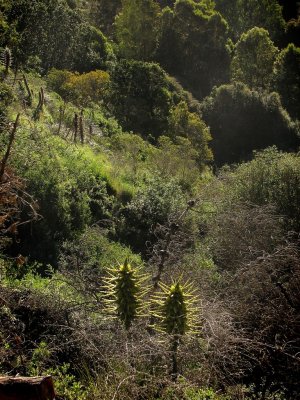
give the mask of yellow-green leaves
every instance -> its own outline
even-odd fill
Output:
[[[178,335],[182,336],[189,333],[195,333],[199,331],[198,317],[199,309],[196,304],[198,298],[190,283],[182,283],[180,279],[172,282],[170,286],[160,283],[159,285],[161,290],[150,298],[151,304],[150,306],[152,317],[155,321],[155,328],[169,335]],[[145,295],[148,291],[148,287],[144,282],[147,277],[142,275],[139,270],[134,268],[126,261],[117,268],[111,269],[109,277],[107,278],[105,287],[106,291],[105,296],[107,307],[107,311],[122,322],[126,330],[130,328],[134,320],[141,315],[147,316],[145,310],[149,304],[149,300],[145,299]]]
[[[118,268],[110,271],[110,276],[107,280],[107,297],[108,310],[118,317],[120,321],[124,324],[126,330],[129,329],[133,321],[139,315],[143,305],[142,298],[145,293],[145,289],[142,289],[141,283],[144,279],[142,275],[140,275],[138,270],[131,267],[131,266],[126,259],[124,263]]]
[[[163,313],[162,325],[165,331],[170,334],[177,334],[184,335],[186,332],[188,327],[187,324],[187,307],[184,294],[181,285],[178,283],[172,285],[168,292],[162,306],[162,315]]]
[[[193,333],[198,331],[198,322],[197,308],[194,306],[197,299],[191,284],[187,283],[184,284],[179,281],[174,281],[170,286],[160,283],[161,292],[157,294],[154,300],[157,306],[156,316],[158,319],[158,329],[168,334],[175,335],[184,335],[188,333]]]

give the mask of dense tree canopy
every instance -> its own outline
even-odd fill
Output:
[[[216,0],[216,7],[228,21],[233,39],[237,40],[241,35],[243,33],[256,26],[263,28],[269,31],[271,37],[276,43],[282,39],[285,27],[285,22],[282,15],[282,11],[281,7],[276,0]]]
[[[231,67],[232,78],[237,81],[241,81],[253,89],[268,89],[272,80],[273,74],[273,67],[278,50],[274,45],[269,36],[268,32],[264,29],[255,27],[246,33],[243,34],[235,46],[235,52],[232,60]]]
[[[116,37],[119,43],[119,49],[122,57],[143,60],[152,60],[158,44],[158,39],[160,24],[160,7],[152,0],[123,0],[122,4],[122,8],[115,21]]]
[[[113,24],[116,16],[120,10],[122,5],[121,0],[91,0],[90,3],[90,9],[89,11],[91,20],[94,25],[100,28],[103,32],[109,36],[113,35]]]
[[[226,163],[238,162],[243,159],[249,159],[253,150],[262,149],[275,143],[280,148],[286,150],[296,149],[299,142],[297,126],[291,120],[287,113],[282,107],[278,93],[262,94],[250,89],[242,83],[237,83],[229,85],[224,85],[215,89],[209,97],[203,102],[203,117],[211,129],[213,139],[212,144],[215,160],[218,165]]]
[[[120,122],[124,129],[133,131],[141,134],[145,136],[150,135],[156,137],[166,130],[171,104],[171,97],[167,87],[169,87],[166,75],[159,65],[152,63],[143,63],[139,61],[121,61],[111,74],[111,83],[110,98],[112,110]]]
[[[283,105],[284,105],[292,117],[295,118],[300,119],[300,107],[299,103],[300,95],[300,48],[295,47],[293,44],[289,44],[287,48],[283,49],[278,56],[275,67],[275,86],[281,96]]]
[[[35,57],[38,67],[39,63],[43,70],[47,70],[52,67],[61,68],[66,68],[84,71],[105,66],[106,61],[112,58],[112,51],[101,32],[85,23],[82,16],[74,9],[70,7],[65,0],[56,0],[49,2],[46,0],[36,0],[28,2],[28,0],[18,0],[5,9],[4,13],[7,23],[14,27],[16,34],[10,35],[2,42],[2,46],[8,45],[12,48],[15,59],[15,63],[20,64],[26,63],[30,57]]]
[[[207,162],[212,160],[212,154],[209,148],[209,142],[211,139],[210,133],[208,128],[205,124],[197,114],[189,112],[186,102],[181,102],[171,110],[169,121],[169,125],[168,130],[170,137],[175,138],[178,136],[186,137],[193,145],[197,153],[196,159],[198,163],[199,167],[203,167]]]
[[[225,81],[228,77],[229,55],[226,45],[228,36],[227,37],[228,25],[224,19],[213,7],[213,3],[202,1],[198,2],[190,0],[180,0],[175,3],[174,11],[168,8],[164,10],[162,18],[162,34],[158,51],[158,59],[165,68],[172,74],[179,77],[182,81],[186,83],[191,91],[201,98],[209,93],[213,86]]]
[[[0,0],[0,375],[54,376],[56,398],[67,400],[209,400],[294,400],[299,398],[300,254],[299,248],[300,222],[300,65],[299,18],[295,1],[273,0]]]

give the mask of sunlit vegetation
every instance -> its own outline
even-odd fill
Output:
[[[300,83],[299,17],[296,5],[276,0],[96,0],[1,0],[0,6],[0,375],[53,375],[58,399],[70,400],[296,400],[299,396],[300,253],[299,249],[300,215],[299,103]]]

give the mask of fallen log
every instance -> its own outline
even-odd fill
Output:
[[[51,376],[47,376],[43,377],[0,377],[0,400],[55,400],[55,395],[54,388],[52,378]]]

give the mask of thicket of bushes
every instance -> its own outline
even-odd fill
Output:
[[[299,132],[299,59],[298,20],[285,21],[283,16],[296,17],[295,10],[284,5],[283,11],[277,1],[197,1],[111,0],[89,1],[3,0],[0,5],[1,60],[0,75],[0,250],[0,374],[53,374],[58,395],[67,400],[126,399],[194,400],[295,399],[299,393],[299,257],[300,197]]]

